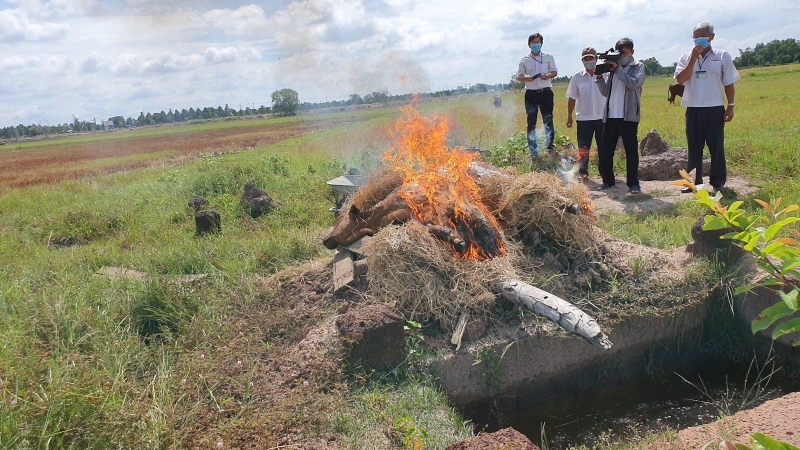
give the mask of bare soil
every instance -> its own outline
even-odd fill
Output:
[[[716,450],[718,443],[725,439],[750,446],[748,436],[754,433],[763,433],[770,437],[800,447],[800,392],[795,392],[767,402],[757,407],[737,413],[733,416],[726,417],[709,424],[692,427],[677,432],[677,443],[667,444],[660,448],[691,449],[698,449],[710,442],[709,450]]]
[[[342,118],[333,120],[313,119],[292,123],[264,126],[233,127],[207,131],[191,131],[191,125],[174,125],[174,133],[157,136],[137,137],[138,130],[122,130],[109,134],[108,138],[94,142],[70,143],[72,136],[59,138],[58,146],[45,139],[40,147],[30,147],[20,150],[6,150],[0,152],[0,167],[4,168],[0,173],[0,187],[21,187],[107,173],[112,173],[159,165],[193,155],[198,156],[213,152],[227,153],[245,150],[328,129],[354,120]]]
[[[635,195],[631,194],[623,179],[617,178],[615,187],[602,191],[594,190],[603,183],[598,177],[588,179],[586,186],[590,190],[589,194],[590,198],[595,204],[596,211],[602,215],[611,212],[619,213],[642,214],[658,211],[669,211],[674,205],[683,200],[692,198],[692,194],[682,194],[680,186],[670,185],[671,181],[641,181],[640,186],[643,193]],[[743,178],[733,176],[729,176],[726,185],[722,190],[724,196],[743,197],[756,191],[758,188]],[[706,185],[706,189],[711,189],[710,185]]]

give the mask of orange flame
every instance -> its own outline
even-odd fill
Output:
[[[392,149],[395,153],[386,153],[382,156],[396,169],[404,173],[404,181],[400,196],[405,199],[415,218],[425,225],[445,230],[445,236],[456,237],[450,240],[444,239],[461,259],[474,259],[483,260],[505,254],[501,231],[496,220],[481,201],[479,186],[467,171],[475,157],[474,153],[465,152],[462,147],[446,148],[446,136],[449,129],[446,117],[435,115],[431,118],[421,116],[415,106],[417,98],[400,110],[404,114],[395,125],[395,144]]]

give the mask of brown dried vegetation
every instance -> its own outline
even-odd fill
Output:
[[[72,137],[60,138],[68,140],[61,145],[44,145],[0,152],[0,187],[5,188],[21,187],[89,176],[130,170],[161,165],[167,162],[228,148],[236,150],[253,148],[278,142],[331,128],[353,120],[343,118],[339,120],[315,120],[264,126],[260,122],[246,128],[236,127],[204,131],[188,131],[190,125],[174,126],[175,133],[153,136],[136,137],[138,131],[119,131],[115,133],[134,133],[122,138],[115,137],[94,142],[69,143]]]

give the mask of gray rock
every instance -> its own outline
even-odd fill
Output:
[[[197,211],[209,203],[207,199],[202,197],[195,197],[197,198],[193,198],[188,202],[188,206]]]
[[[200,210],[195,213],[196,235],[203,235],[209,233],[216,233],[221,231],[221,217],[219,212],[215,210]]]
[[[470,322],[466,324],[465,331],[465,335],[468,340],[475,341],[481,338],[484,334],[486,330],[485,324],[483,320],[478,319]]]
[[[638,176],[641,181],[650,181],[657,180],[664,181],[681,179],[678,171],[687,169],[687,150],[684,148],[672,148],[662,153],[654,155],[642,156],[639,162]],[[704,176],[709,173],[711,164],[709,156],[704,155],[703,160],[703,172]]]
[[[733,240],[725,239],[720,239],[721,236],[735,230],[732,228],[705,231],[702,228],[705,222],[705,216],[713,214],[713,212],[709,210],[699,217],[691,229],[691,235],[694,241],[687,245],[686,250],[695,256],[704,257],[710,259],[718,258],[717,260],[726,264],[737,261],[744,253],[742,249],[733,243]]]
[[[281,206],[271,198],[268,193],[259,188],[252,182],[248,182],[245,186],[243,194],[240,201],[243,206],[247,209],[252,217],[257,217],[279,208]]]
[[[657,155],[665,152],[669,150],[670,146],[658,133],[654,128],[641,140],[639,145],[641,154],[643,156]]]

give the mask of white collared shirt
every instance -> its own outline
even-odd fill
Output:
[[[625,84],[615,77],[611,77],[611,90],[608,100],[608,118],[619,118],[624,119]],[[621,69],[627,72],[634,65],[631,64]]]
[[[724,86],[728,86],[741,78],[733,63],[733,59],[729,53],[712,47],[705,57],[699,57],[695,63],[690,77],[684,84],[685,88],[680,105],[688,107],[712,107],[725,105]],[[680,57],[675,70],[675,77],[688,65],[692,52],[686,52]]]
[[[551,72],[557,72],[557,70],[554,59],[552,55],[541,50],[539,54],[535,56],[530,52],[520,60],[517,76],[527,75],[544,74]],[[531,90],[541,89],[547,87],[552,87],[551,79],[543,80],[538,78],[532,81],[526,81],[526,89]]]
[[[595,82],[595,77],[583,69],[573,75],[570,80],[566,93],[566,97],[576,101],[576,120],[580,121],[597,120],[602,119],[605,106],[606,99],[600,92]],[[603,77],[607,79],[608,75],[603,73]]]

